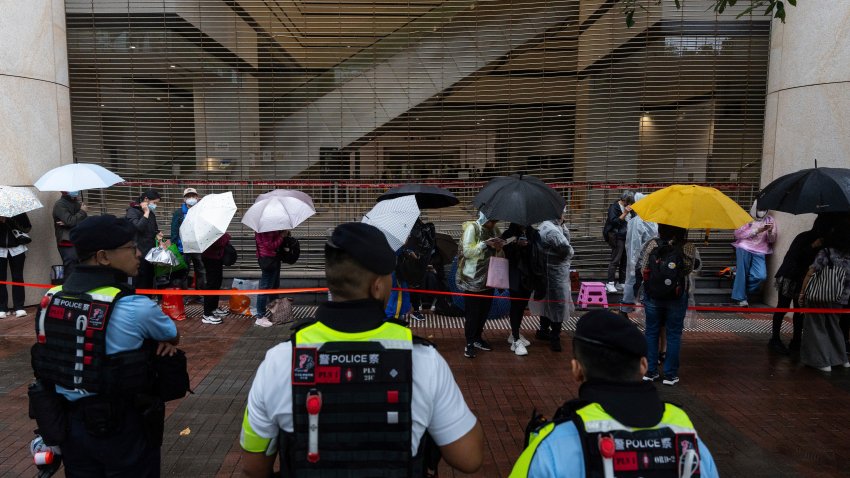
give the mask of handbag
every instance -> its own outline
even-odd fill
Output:
[[[489,264],[488,268],[486,286],[490,288],[501,289],[510,289],[509,274],[509,260],[503,257],[491,256],[489,260]]]
[[[814,272],[805,289],[805,299],[808,304],[815,305],[829,305],[838,304],[844,288],[846,272],[844,268],[834,265],[827,252],[828,264],[819,270]]]
[[[31,243],[32,241],[31,237],[26,233],[17,229],[12,229],[12,233],[19,245],[25,245]]]
[[[222,264],[226,267],[232,266],[237,262],[238,258],[238,253],[234,246],[228,242],[224,248],[224,253],[222,259]]]

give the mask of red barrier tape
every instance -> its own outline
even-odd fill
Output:
[[[270,295],[279,295],[309,293],[326,293],[328,288],[291,288],[289,289],[246,290],[231,289],[227,290],[187,290],[165,289],[137,289],[136,293],[148,295],[204,296]],[[709,312],[742,313],[773,313],[777,312],[790,313],[850,314],[850,309],[842,308],[789,308],[759,307],[708,306],[688,306],[689,310]],[[497,300],[511,300],[528,301],[526,298],[505,297],[480,294],[417,289],[392,288],[396,291],[416,293],[427,295],[441,295],[467,297],[490,298]],[[48,289],[54,287],[53,285],[6,281],[0,281],[0,285],[6,285]],[[617,308],[624,307],[643,308],[642,304],[609,303],[607,308]],[[539,302],[557,303],[562,301],[544,300]]]

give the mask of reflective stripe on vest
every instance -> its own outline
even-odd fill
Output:
[[[318,348],[325,343],[330,342],[376,342],[388,349],[412,350],[413,346],[411,330],[403,326],[389,322],[384,323],[379,327],[370,331],[349,333],[338,331],[330,328],[320,322],[316,322],[296,332],[295,339],[298,347],[314,347]]]
[[[652,427],[646,428],[633,428],[625,426],[616,420],[604,410],[599,403],[591,403],[575,412],[583,422],[585,433],[603,433],[615,431],[622,431],[631,432],[643,430],[652,430],[666,428],[677,434],[687,433],[697,435],[692,423],[686,413],[678,407],[665,402],[665,410],[659,423]],[[539,446],[552,432],[559,423],[548,423],[531,435],[529,445],[520,456],[514,466],[508,478],[523,478],[527,477],[532,462]],[[577,428],[583,424],[574,422]]]

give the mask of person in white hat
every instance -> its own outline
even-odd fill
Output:
[[[173,213],[171,223],[171,239],[177,246],[180,252],[183,253],[185,259],[191,270],[194,270],[195,278],[195,290],[201,290],[206,288],[206,273],[200,253],[184,253],[182,243],[180,239],[180,228],[190,208],[197,204],[200,199],[198,192],[195,188],[189,187],[184,189],[183,194],[183,204]],[[220,318],[216,315],[217,323],[220,323]],[[189,284],[184,284],[185,288]]]

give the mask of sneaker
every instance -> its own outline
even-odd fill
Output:
[[[647,381],[652,382],[656,381],[660,376],[658,372],[653,372],[649,371],[642,377],[643,381]]]
[[[529,341],[521,334],[519,334],[519,338],[516,342],[517,342],[521,344],[525,347],[527,347],[531,345],[530,341]],[[513,345],[515,342],[513,335],[510,332],[507,340],[508,344]]]
[[[781,341],[782,340],[775,338],[769,339],[768,346],[769,350],[775,353],[782,355],[788,355],[789,351]]]
[[[512,344],[511,345],[511,350],[518,356],[524,356],[528,354],[526,347],[522,342],[518,340]]]
[[[842,364],[842,367],[845,368],[850,368],[850,362],[846,362]]]
[[[229,315],[229,311],[221,308],[218,308],[213,311],[213,315],[217,317],[224,317],[228,315]]]
[[[733,304],[738,307],[749,307],[749,304],[747,300],[738,301],[734,300],[733,299]]]
[[[27,316],[27,314],[26,310],[20,309],[15,311],[15,317],[19,318]]]
[[[823,372],[830,372],[832,371],[832,367],[831,366],[827,366],[825,367],[817,367],[817,370],[819,370]]]
[[[491,345],[487,341],[482,338],[480,338],[473,343],[474,347],[485,351],[492,351],[492,349]]]
[[[271,321],[264,317],[260,317],[255,320],[255,325],[262,327],[270,327],[274,325]]]
[[[222,319],[215,316],[214,315],[210,316],[204,315],[202,319],[202,323],[207,324],[216,325],[221,324],[222,320]]]
[[[618,292],[617,288],[614,282],[608,282],[606,285],[606,291],[609,293],[614,293]]]
[[[465,347],[464,352],[464,356],[468,358],[475,358],[476,356],[475,346],[471,344],[469,344]]]
[[[3,319],[7,317],[7,312],[3,311],[4,312],[0,312],[0,319]]]
[[[423,321],[426,319],[425,318],[421,311],[413,311],[409,314],[412,319],[413,319],[417,321]]]
[[[665,376],[662,381],[662,384],[665,385],[672,386],[678,383],[679,381],[679,377],[677,376]]]

